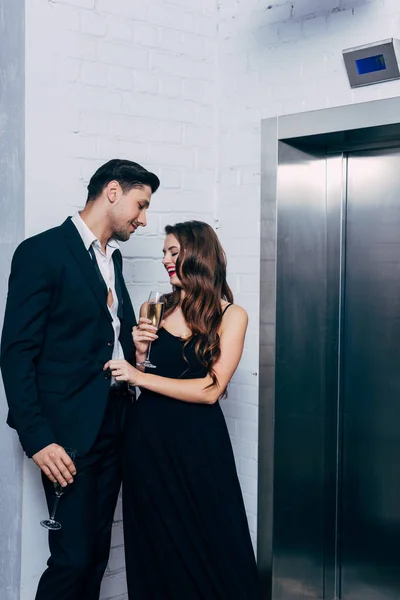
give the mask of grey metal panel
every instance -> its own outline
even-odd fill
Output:
[[[308,151],[314,151],[318,150],[328,154],[380,148],[398,147],[400,136],[400,123],[387,125],[371,127],[367,128],[329,133],[297,139],[287,139],[285,142]]]
[[[259,420],[258,530],[257,553],[264,600],[271,598],[273,511],[273,454],[274,432],[274,397],[275,375],[275,328],[276,316],[275,312],[276,286],[275,270],[276,266],[276,196],[278,153],[277,131],[277,119],[263,121],[263,140],[275,139],[275,143],[262,143],[262,168],[261,239],[261,248],[262,262],[260,288],[260,313]]]
[[[326,172],[328,163],[324,155],[307,153],[280,142],[278,181],[278,206],[276,342],[275,435],[274,460],[274,527],[273,600],[319,599],[323,597],[325,586],[326,506],[325,500],[327,487],[326,446],[329,442],[334,444],[331,454],[335,460],[336,440],[335,433],[327,433],[327,395],[331,394],[334,407],[338,404],[335,389],[327,390],[329,356],[327,338],[330,333],[327,315],[328,298],[327,271],[328,258],[327,253],[328,221],[326,186]],[[332,171],[336,169],[338,197],[332,215],[340,215],[340,201],[342,172],[340,160],[329,164]],[[329,472],[334,477],[329,480],[331,487],[336,485],[334,467]],[[340,227],[340,217],[335,226]],[[332,236],[332,244],[338,239]]]
[[[343,455],[341,553],[342,566],[341,599],[346,600],[397,600],[400,595],[400,386],[400,361],[399,357],[400,337],[400,150],[357,153],[349,156],[348,176],[346,278],[343,349],[344,354],[343,375]]]
[[[319,110],[278,117],[278,139],[283,140],[293,138],[297,138],[328,133],[346,131],[399,123],[400,107],[400,97],[387,99]]]
[[[344,301],[345,273],[344,269],[345,251],[345,214],[347,171],[347,162],[342,155],[336,157],[330,156],[327,161],[327,225],[326,248],[326,325],[325,348],[326,359],[325,366],[325,438],[324,461],[325,487],[324,502],[325,524],[324,541],[324,599],[339,598],[340,580],[339,547],[338,535],[340,518],[339,503],[342,423],[340,397],[342,350],[342,336]]]
[[[23,238],[24,232],[24,17],[25,5],[24,0],[0,0],[0,278],[1,282],[0,299],[0,326],[3,322],[4,308],[11,257],[16,245]],[[22,496],[22,452],[19,444],[11,430],[5,425],[6,413],[6,404],[3,387],[0,381],[0,531],[0,597],[5,600],[18,600],[20,596],[21,522]]]

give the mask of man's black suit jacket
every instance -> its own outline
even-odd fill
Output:
[[[104,415],[110,384],[110,374],[103,371],[103,366],[112,356],[114,337],[111,317],[106,302],[106,288],[97,274],[90,256],[74,224],[69,217],[63,224],[22,242],[15,252],[12,263],[1,344],[1,368],[9,410],[7,423],[17,430],[24,450],[29,457],[53,442],[75,448],[81,456],[87,454],[96,438]],[[122,276],[122,256],[117,249],[113,254],[114,265],[122,281],[123,313],[121,324],[120,340],[126,360],[132,361],[134,353],[131,331],[136,321],[131,301]]]

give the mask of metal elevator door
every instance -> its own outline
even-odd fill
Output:
[[[350,154],[348,158],[344,288],[341,371],[342,457],[340,498],[341,502],[340,535],[341,599],[346,600],[392,600],[400,598],[400,150],[382,150]]]
[[[327,156],[282,145],[278,181],[277,308],[274,486],[273,600],[400,600],[400,149],[379,149]]]

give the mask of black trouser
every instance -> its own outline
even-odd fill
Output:
[[[88,455],[76,461],[77,471],[74,481],[61,498],[56,513],[56,519],[63,525],[60,530],[49,532],[49,545],[51,554],[47,569],[43,574],[39,583],[36,600],[99,600],[101,581],[108,562],[110,547],[112,523],[121,483],[121,437],[123,423],[129,397],[127,393],[119,390],[110,394],[103,422],[95,443]],[[55,496],[53,484],[43,475],[43,482],[49,511],[53,507]]]

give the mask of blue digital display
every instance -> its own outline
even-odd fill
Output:
[[[386,69],[385,59],[383,54],[378,55],[359,59],[355,61],[357,69],[359,75],[362,75],[371,73],[381,71]]]

